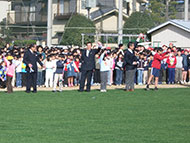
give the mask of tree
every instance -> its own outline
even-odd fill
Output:
[[[89,19],[82,15],[77,14],[73,16],[72,16],[71,20],[66,25],[65,31],[63,37],[61,44],[66,45],[74,45],[81,46],[82,44],[82,38],[81,34],[84,33],[95,33],[95,26],[93,22]],[[85,35],[84,40],[85,43],[90,42],[94,42],[94,36],[86,36]]]
[[[8,28],[6,26],[6,19],[4,19],[4,20],[0,22],[0,31],[1,41],[1,45],[6,45],[6,44],[11,42],[13,38],[12,35],[12,31]]]
[[[154,23],[150,15],[148,15],[150,14],[146,12],[142,13],[138,12],[134,12],[126,21],[124,25],[124,31],[122,31],[126,34],[133,34],[146,33],[148,29],[152,28],[154,25]]]
[[[155,26],[156,26],[166,21],[167,20],[171,19],[175,19],[177,10],[176,9],[175,7],[177,3],[175,1],[169,0],[150,0],[149,3],[149,8],[148,6],[149,12],[154,22]]]

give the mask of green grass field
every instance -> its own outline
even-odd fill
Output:
[[[95,90],[89,93],[80,93],[76,91],[65,91],[61,93],[41,92],[28,94],[23,92],[15,92],[12,94],[0,93],[0,143],[190,143],[190,88],[184,89],[159,89],[159,91],[151,91],[137,90],[134,92],[128,93],[121,90],[110,90],[106,93],[101,93]]]

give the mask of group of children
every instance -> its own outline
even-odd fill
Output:
[[[134,52],[138,60],[137,63],[137,70],[136,74],[135,83],[139,85],[143,85],[147,84],[147,88],[153,81],[156,84],[161,84],[164,82],[168,84],[180,83],[183,84],[189,81],[187,75],[190,75],[190,51],[178,48],[172,45],[168,47],[165,45],[160,48],[146,48],[142,46],[137,46]],[[80,48],[69,48],[67,49],[43,47],[41,46],[36,46],[36,50],[39,60],[45,65],[44,67],[38,66],[37,83],[38,87],[51,87],[54,93],[56,90],[61,92],[63,86],[67,87],[71,87],[76,86],[80,84],[80,80],[81,72],[80,73],[81,61],[80,63],[81,53]],[[95,68],[93,74],[92,85],[99,85],[101,82],[101,91],[105,93],[105,85],[114,85],[119,86],[125,82],[125,70],[123,67],[124,54],[125,52],[123,44],[120,44],[118,48],[112,50],[110,47],[103,48],[95,57]],[[1,87],[13,88],[11,86],[12,85],[18,88],[26,85],[26,66],[23,62],[24,53],[27,47],[22,48],[14,46],[15,47],[6,47],[1,49],[0,66],[0,82]],[[59,85],[59,90],[55,89]],[[155,78],[152,82],[152,80],[155,76]]]

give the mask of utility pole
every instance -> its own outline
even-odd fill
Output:
[[[137,0],[133,0],[132,7],[133,5],[133,12],[136,12],[136,6]]]
[[[185,6],[184,17],[185,21],[188,21],[188,10],[189,4],[189,0],[185,0]]]
[[[169,6],[170,0],[166,0],[166,16],[165,14],[166,20],[169,20]]]
[[[122,37],[123,31],[123,0],[119,0],[119,12],[118,25],[118,35],[119,33],[118,38],[118,44],[123,43],[123,35]]]
[[[48,19],[47,23],[48,21],[47,26],[48,24],[47,29],[47,45],[49,48],[52,44],[52,0],[48,0]]]

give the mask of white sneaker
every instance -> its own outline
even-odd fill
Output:
[[[100,92],[108,92],[105,90],[100,90]]]

